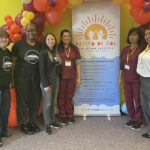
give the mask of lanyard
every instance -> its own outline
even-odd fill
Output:
[[[130,54],[128,50],[127,57],[127,62],[128,64],[129,57],[133,54],[136,49],[135,47]]]
[[[70,55],[70,48],[69,46],[69,50],[68,53],[66,49],[65,48],[65,52],[68,59]]]

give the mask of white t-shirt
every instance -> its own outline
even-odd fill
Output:
[[[145,77],[150,77],[150,48],[148,45],[147,48],[141,53],[140,54],[138,57],[137,69],[137,73],[142,76]]]

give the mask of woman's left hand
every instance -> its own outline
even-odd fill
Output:
[[[77,86],[80,87],[81,83],[81,79],[77,79]]]

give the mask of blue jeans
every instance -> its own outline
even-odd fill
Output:
[[[11,98],[10,89],[0,89],[0,137],[1,135],[1,134],[7,132],[7,127],[9,114],[11,102]]]
[[[57,75],[54,80],[54,82],[53,86],[50,91],[51,92],[45,92],[43,86],[41,82],[40,86],[41,88],[44,101],[43,114],[45,125],[46,126],[48,124],[54,123],[55,121],[55,110],[57,107],[57,97],[59,85],[59,78]]]

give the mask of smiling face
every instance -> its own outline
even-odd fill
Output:
[[[36,39],[37,31],[36,32],[36,27],[34,25],[30,24],[26,26],[26,38],[27,40],[31,40],[32,41]]]
[[[5,37],[0,37],[0,48],[6,48],[9,42],[9,38]]]
[[[150,45],[150,29],[146,29],[148,30],[145,30],[145,38],[146,42]]]
[[[71,36],[69,32],[64,32],[61,38],[62,41],[65,46],[68,46],[70,44],[71,40]]]
[[[139,37],[137,33],[135,32],[131,33],[129,36],[129,40],[131,44],[138,44]]]
[[[48,47],[52,50],[56,42],[56,40],[54,36],[50,34],[48,35],[47,35],[46,39],[46,43]]]

